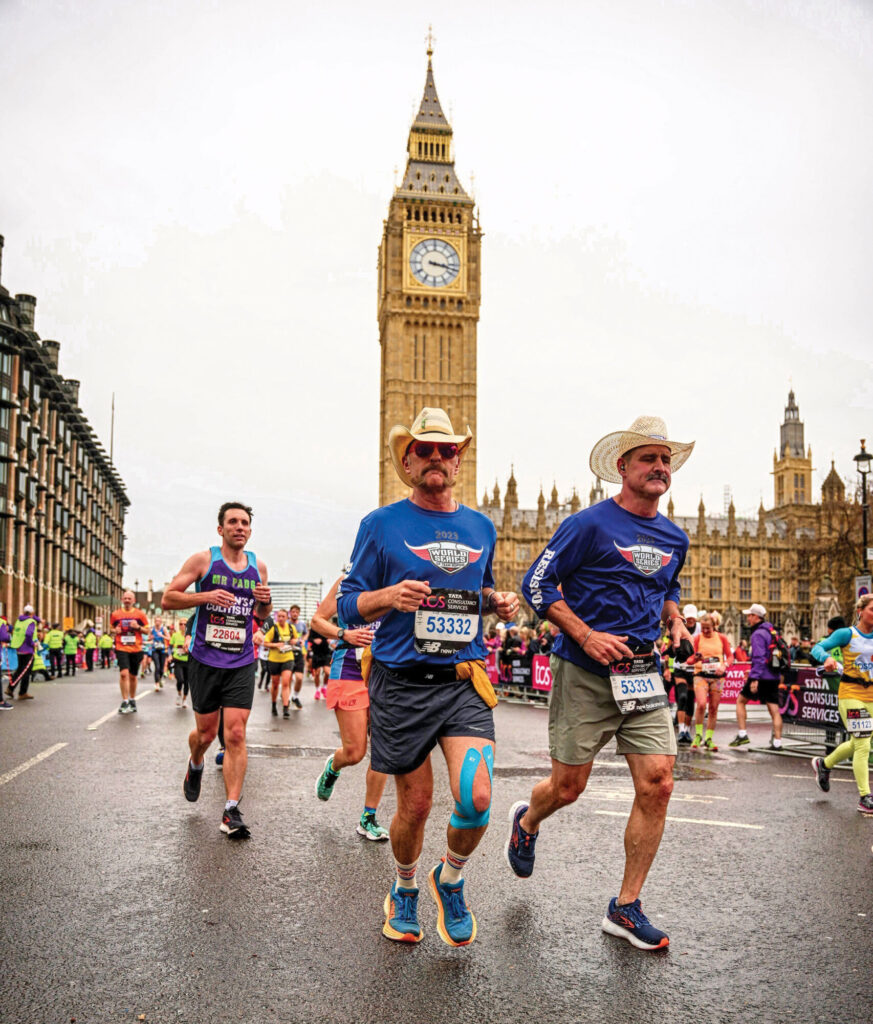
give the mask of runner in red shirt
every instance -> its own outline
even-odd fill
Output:
[[[122,608],[112,612],[110,619],[110,629],[115,635],[115,647],[118,666],[120,670],[120,685],[122,701],[117,713],[124,714],[137,712],[135,697],[139,670],[142,659],[142,633],[149,628],[149,621],[144,612],[135,606],[135,594],[131,591],[125,591],[122,597]]]

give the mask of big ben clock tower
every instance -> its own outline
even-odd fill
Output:
[[[424,95],[409,134],[407,168],[391,199],[379,252],[379,288],[378,311],[381,353],[380,436],[380,505],[408,496],[408,489],[395,474],[386,442],[393,424],[410,425],[422,406],[441,407],[448,413],[456,433],[464,433],[468,424],[475,435],[463,461],[454,494],[459,502],[476,507],[476,437],[477,329],[481,292],[481,235],[472,197],[468,196],[455,175],[452,145],[452,130],[442,110],[435,88],[430,45]]]

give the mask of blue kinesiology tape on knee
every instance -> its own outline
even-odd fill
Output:
[[[494,748],[487,745],[482,752],[472,748],[466,753],[460,776],[459,787],[461,800],[455,803],[455,810],[450,819],[450,824],[457,829],[472,829],[486,826],[490,818],[490,806],[481,812],[476,810],[473,800],[473,787],[474,779],[483,755],[489,775],[489,783],[493,776]]]

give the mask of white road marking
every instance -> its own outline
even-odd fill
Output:
[[[86,731],[94,731],[107,721],[118,715],[118,710],[114,709],[97,720],[86,726]],[[139,694],[133,699],[140,701],[154,691],[152,690],[145,690]]]
[[[0,787],[24,772],[52,755],[67,746],[67,743],[62,742],[54,745],[39,753],[27,761],[16,767],[0,775]]]
[[[695,819],[667,816],[666,820],[676,822],[735,828],[755,830],[763,830],[764,826],[740,823],[701,819]],[[623,812],[596,810],[592,813],[603,815],[625,817]]]
[[[814,775],[802,775],[780,774],[774,773],[774,778],[797,779],[802,780],[807,782],[814,781]],[[854,779],[847,779],[833,778],[829,781],[848,784],[854,784]]]

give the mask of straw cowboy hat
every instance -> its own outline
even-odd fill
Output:
[[[388,444],[395,470],[400,478],[407,486],[412,487],[412,482],[403,465],[403,458],[410,444],[418,440],[440,443],[454,443],[458,445],[460,458],[462,457],[472,440],[472,432],[467,425],[466,435],[455,434],[450,419],[442,408],[423,408],[409,429],[401,425],[394,425],[389,433]]]
[[[616,468],[618,459],[632,449],[639,446],[656,444],[668,447],[672,455],[672,468],[674,472],[682,466],[693,450],[695,442],[685,443],[670,440],[665,422],[661,417],[641,416],[636,419],[627,430],[610,433],[599,440],[592,450],[589,461],[590,468],[600,479],[613,483],[622,483],[622,478]]]

